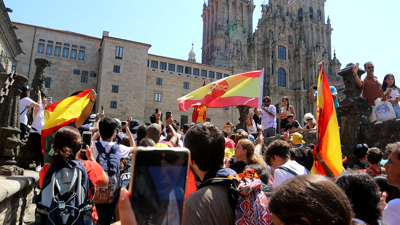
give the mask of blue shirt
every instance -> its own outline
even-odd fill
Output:
[[[333,98],[333,102],[335,107],[336,115],[337,113],[337,108],[339,105],[338,98],[334,99]],[[334,86],[330,86],[330,90],[332,95],[334,94],[338,95],[337,90]],[[314,94],[314,97],[316,100],[317,96],[317,90]]]

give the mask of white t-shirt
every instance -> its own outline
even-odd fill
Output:
[[[41,134],[42,128],[44,125],[44,110],[40,108],[36,115],[34,115],[32,124],[32,128],[34,128],[37,130],[31,129],[30,133],[37,133]]]
[[[28,122],[27,113],[29,110],[29,106],[35,102],[31,99],[27,97],[20,99],[19,109],[20,119],[20,123],[27,125]]]
[[[128,157],[130,153],[130,148],[124,145],[120,144],[119,146],[119,150],[116,152],[116,156],[120,162],[120,159]],[[100,141],[100,142],[105,149],[107,153],[110,151],[112,146],[116,144],[117,143],[105,141]],[[99,154],[99,153],[96,147],[96,142],[98,141],[93,141],[94,151],[94,157],[96,160]]]
[[[277,168],[275,168],[274,173],[274,182],[273,187],[276,187],[280,185],[287,180],[296,177],[292,173],[284,171],[284,170]],[[306,168],[299,164],[295,161],[294,160],[290,160],[280,167],[285,167],[290,169],[296,173],[297,175],[301,175],[308,174],[309,172]]]
[[[118,135],[121,139],[125,136],[127,136],[127,133],[124,134],[121,130],[118,134]],[[134,137],[134,139],[135,139],[135,138]]]
[[[400,224],[400,213],[399,215],[400,209],[400,198],[396,199],[394,199],[390,201],[389,202],[384,210],[383,215],[383,221],[387,223],[389,225],[396,225]]]

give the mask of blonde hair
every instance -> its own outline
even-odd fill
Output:
[[[249,165],[250,164],[256,164],[265,165],[264,161],[261,155],[257,154],[254,154],[255,147],[251,140],[247,139],[240,139],[237,144],[241,143],[242,147],[242,148],[247,150],[246,157]]]

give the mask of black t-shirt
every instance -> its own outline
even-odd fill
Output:
[[[298,121],[296,120],[295,119],[292,125],[289,123],[287,124],[284,130],[285,131],[291,130],[293,126],[294,127],[297,129],[300,125]]]

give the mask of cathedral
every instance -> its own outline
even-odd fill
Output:
[[[325,62],[325,70],[331,86],[335,86],[339,92],[343,87],[341,78],[338,74],[341,65],[334,52],[332,58],[331,36],[332,30],[329,17],[325,20],[325,0],[269,0],[268,4],[262,3],[261,17],[258,21],[257,27],[253,33],[253,14],[255,7],[253,0],[209,0],[203,4],[203,32],[202,63],[233,70],[235,74],[245,71],[264,69],[264,95],[270,96],[277,109],[283,106],[280,103],[283,96],[288,96],[297,113],[297,119],[301,120],[305,113],[315,111],[315,103],[309,102],[310,87],[317,84],[318,80],[319,65],[321,61]]]

